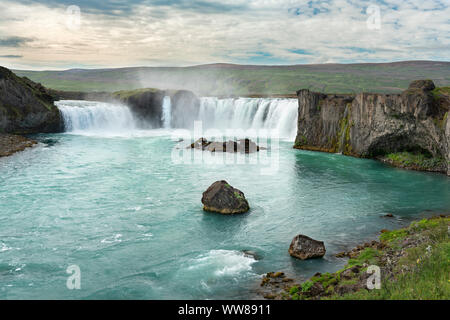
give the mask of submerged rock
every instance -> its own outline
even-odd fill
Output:
[[[241,252],[243,252],[245,257],[253,258],[255,260],[261,260],[261,257],[254,251],[248,250],[244,250]]]
[[[227,182],[222,180],[214,183],[203,193],[202,202],[204,206],[203,208],[205,211],[216,212],[223,214],[238,214],[247,212],[249,209],[249,205],[245,197],[243,192],[230,186]]]
[[[315,240],[311,238],[304,235],[299,234],[293,239],[289,248],[289,254],[294,257],[303,260],[322,257],[325,255],[326,250],[324,244],[324,242]]]

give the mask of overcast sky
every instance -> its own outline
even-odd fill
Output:
[[[405,60],[450,60],[450,0],[416,0],[366,1],[346,0],[324,1],[284,0],[134,0],[130,1],[116,0],[103,1],[97,0],[0,0],[0,65],[17,69],[55,69],[142,66],[183,66],[218,62],[248,64],[296,64],[319,63],[385,62]]]

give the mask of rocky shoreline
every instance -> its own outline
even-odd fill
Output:
[[[37,142],[22,136],[7,134],[0,134],[0,157],[4,157],[12,155],[15,153],[22,151],[37,144]]]
[[[337,253],[336,257],[349,259],[345,267],[335,273],[317,273],[305,282],[286,276],[284,272],[269,272],[262,279],[258,293],[261,298],[274,300],[312,300],[337,299],[450,299],[450,279],[448,279],[449,251],[450,215],[441,215],[439,216],[412,222],[408,227],[391,231],[383,230],[378,240],[365,243],[347,252]],[[379,289],[373,287],[372,276],[375,269],[373,266],[379,267],[381,280]],[[433,279],[427,279],[430,273]]]

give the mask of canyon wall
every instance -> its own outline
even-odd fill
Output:
[[[425,159],[426,165],[421,167],[420,163],[408,162],[403,166],[419,170],[437,171],[450,174],[449,162],[450,158],[450,121],[448,115],[450,104],[449,96],[438,94],[432,81],[428,80],[419,80],[411,83],[408,89],[401,93],[392,95],[361,93],[355,96],[347,95],[327,95],[306,90],[297,91],[299,106],[298,129],[295,145],[298,149],[339,153],[356,157],[377,158],[396,164],[395,153],[410,153],[416,158]]]

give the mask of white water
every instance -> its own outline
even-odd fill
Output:
[[[296,99],[263,99],[247,98],[225,99],[207,97],[201,99],[198,116],[191,114],[182,114],[185,123],[192,123],[196,120],[202,121],[203,130],[212,129],[224,130],[231,129],[252,130],[272,130],[271,134],[291,141],[295,139],[297,128],[298,104]],[[85,101],[60,101],[55,103],[63,114],[66,131],[79,134],[89,134],[116,135],[129,134],[136,131],[137,127],[130,109],[125,105]],[[171,129],[172,107],[170,97],[165,97],[163,101],[161,121],[163,129]]]
[[[67,100],[65,101],[59,101],[55,103],[61,112],[63,116],[66,132],[77,133],[96,133],[100,132],[107,133],[113,133],[128,132],[136,129],[135,121],[131,112],[127,106],[100,102],[82,101],[73,101]]]
[[[167,129],[171,127],[171,100],[170,96],[165,96],[167,97],[164,97],[162,109],[162,116],[163,128]]]
[[[242,98],[232,99],[202,98],[199,115],[199,119],[203,121],[204,128],[214,128],[222,130],[229,129],[241,129],[246,130],[250,129],[259,130],[263,129],[268,130],[275,130],[280,138],[294,140],[296,135],[298,114],[298,102],[294,99],[268,99]]]

